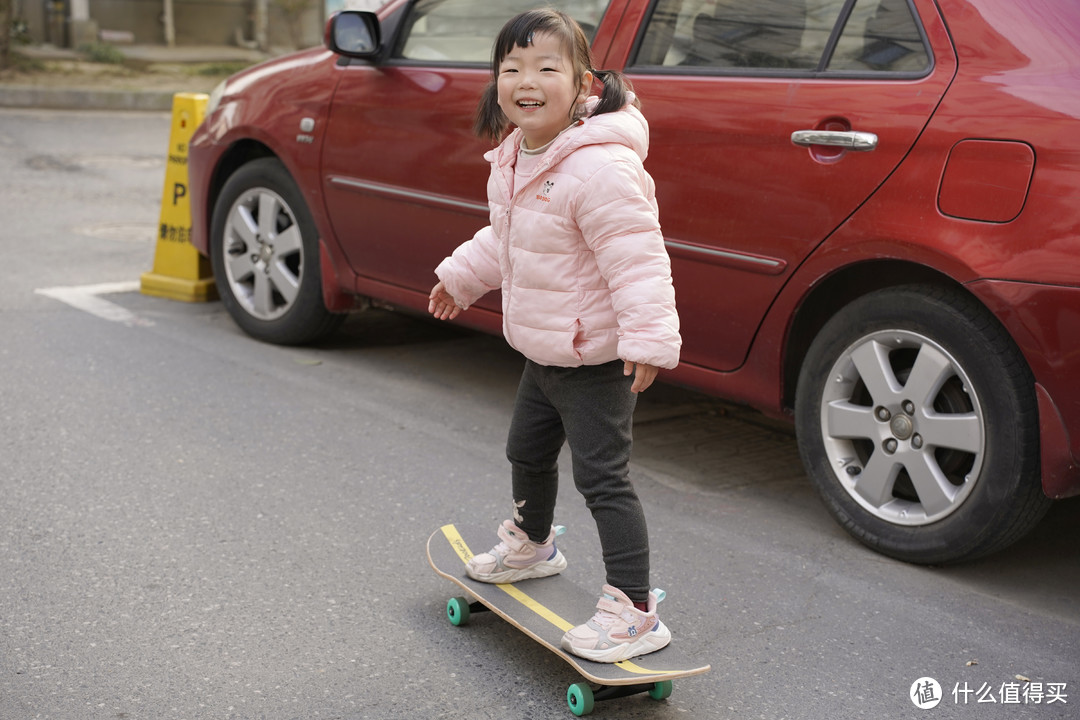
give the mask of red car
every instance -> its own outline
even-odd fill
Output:
[[[1080,494],[1080,25],[1080,4],[1050,0],[575,0],[557,4],[581,22],[592,39],[597,68],[623,70],[634,85],[651,126],[649,169],[656,183],[684,335],[682,362],[665,380],[753,406],[772,416],[793,418],[807,472],[833,515],[855,538],[890,556],[924,564],[964,560],[1001,549],[1034,527],[1053,499]],[[424,312],[437,263],[487,221],[485,143],[470,133],[477,98],[488,79],[491,42],[504,21],[536,0],[396,0],[376,14],[343,12],[328,22],[326,44],[243,71],[219,87],[189,148],[193,244],[211,259],[222,300],[239,326],[256,338],[277,343],[308,343],[332,331],[345,313],[372,301]],[[499,297],[488,297],[459,321],[493,333],[500,332]]]

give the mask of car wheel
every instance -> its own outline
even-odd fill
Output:
[[[809,476],[833,516],[854,537],[886,555],[916,563],[946,563],[975,558],[1011,544],[1035,526],[1051,503],[1041,491],[1037,405],[1029,368],[1007,332],[986,309],[962,291],[928,286],[908,286],[874,292],[853,302],[831,318],[812,343],[800,373],[795,404],[798,445]]]
[[[223,188],[213,211],[211,234],[211,258],[214,275],[224,305],[236,323],[251,336],[270,343],[290,345],[312,342],[332,333],[346,316],[328,312],[323,301],[317,232],[309,211],[295,183],[283,165],[275,158],[263,158],[245,164],[230,177]]]

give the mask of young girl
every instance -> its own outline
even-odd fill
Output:
[[[561,643],[566,650],[594,661],[616,662],[665,647],[671,634],[655,612],[663,591],[650,592],[648,535],[643,510],[628,476],[635,395],[649,387],[660,369],[676,367],[681,343],[669,263],[660,229],[652,179],[643,168],[649,129],[627,84],[618,73],[593,71],[588,39],[573,19],[550,8],[520,14],[505,24],[494,45],[492,81],[481,100],[475,129],[498,142],[509,124],[517,126],[486,158],[492,165],[488,186],[490,223],[436,268],[439,281],[431,291],[429,309],[436,318],[452,319],[488,291],[501,287],[505,339],[527,358],[509,430],[507,455],[512,467],[513,517],[498,528],[499,545],[471,560],[466,573],[480,581],[500,583],[556,574],[566,567],[552,524],[558,486],[557,458],[565,440],[571,447],[574,480],[598,526],[607,578],[595,616],[566,633]],[[589,96],[595,77],[604,84],[600,98]]]

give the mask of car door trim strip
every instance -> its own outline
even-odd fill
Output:
[[[329,182],[333,185],[424,205],[453,208],[483,215],[488,215],[488,208],[486,204],[475,203],[450,197],[340,176],[329,176]],[[665,244],[673,254],[695,260],[735,266],[760,273],[772,275],[780,274],[786,268],[786,261],[774,258],[770,258],[732,251],[708,248],[666,239]]]
[[[436,194],[406,189],[399,187],[364,181],[349,177],[335,176],[329,176],[329,182],[333,185],[343,186],[349,189],[362,191],[386,197],[439,207],[450,207],[486,216],[489,212],[487,204],[476,203]]]
[[[690,260],[734,267],[741,269],[768,275],[777,275],[783,273],[788,263],[782,259],[759,256],[730,250],[722,250],[666,239],[665,244],[673,257],[679,257]]]

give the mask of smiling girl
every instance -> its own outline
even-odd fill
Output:
[[[492,166],[488,184],[490,223],[439,265],[428,308],[436,318],[451,320],[491,289],[502,289],[504,335],[526,358],[509,431],[507,454],[512,470],[513,517],[498,527],[499,544],[469,561],[466,573],[480,581],[502,583],[557,574],[567,566],[555,543],[554,513],[559,481],[557,461],[564,442],[570,442],[574,481],[598,527],[607,578],[593,618],[567,632],[561,644],[570,652],[599,662],[615,662],[663,648],[671,635],[656,613],[664,592],[650,589],[649,543],[644,513],[629,477],[633,415],[637,394],[651,385],[660,369],[677,366],[681,342],[669,261],[660,229],[653,180],[644,169],[649,128],[628,85],[619,73],[593,71],[588,39],[574,20],[555,9],[541,9],[520,14],[505,24],[494,45],[493,79],[480,102],[476,132],[500,141],[510,124],[516,128],[485,156]],[[604,87],[599,97],[589,97],[595,79]]]

